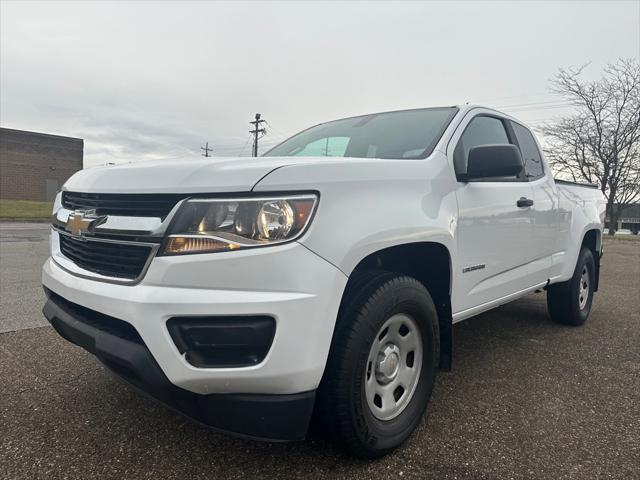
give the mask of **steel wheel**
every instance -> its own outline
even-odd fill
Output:
[[[589,287],[590,281],[590,276],[589,271],[587,265],[585,265],[582,271],[580,282],[578,290],[578,294],[579,306],[580,310],[584,309],[589,299],[590,291]]]
[[[415,320],[406,314],[395,314],[385,322],[375,338],[371,347],[365,369],[365,393],[367,404],[372,414],[379,420],[387,421],[399,416],[409,403],[416,389],[422,368],[423,348],[421,333]]]

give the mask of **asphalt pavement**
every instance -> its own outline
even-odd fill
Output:
[[[0,333],[33,327],[44,326],[49,324],[40,312],[45,298],[40,281],[41,276],[40,272],[42,265],[47,257],[49,248],[48,242],[50,228],[47,224],[37,223],[18,223],[0,222]]]
[[[40,312],[44,300],[39,281],[39,269],[47,254],[48,229],[45,225],[0,223],[0,479],[62,478],[87,479],[297,478],[320,479],[452,478],[493,479],[524,478],[611,478],[640,479],[640,241],[607,241],[600,290],[596,296],[592,316],[584,326],[577,328],[556,325],[548,319],[544,294],[535,294],[454,326],[455,351],[453,372],[439,374],[427,415],[406,445],[379,461],[354,460],[314,434],[304,442],[276,444],[245,441],[211,431],[142,396],[107,372],[91,355],[61,339],[45,322]]]

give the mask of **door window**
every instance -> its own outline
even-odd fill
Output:
[[[454,151],[454,161],[455,171],[457,175],[466,174],[467,170],[467,161],[469,151],[474,147],[482,145],[499,144],[509,144],[510,142],[502,120],[494,117],[480,115],[474,118],[467,126]]]

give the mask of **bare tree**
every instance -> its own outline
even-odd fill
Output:
[[[587,65],[576,68],[561,69],[552,80],[552,90],[566,98],[574,107],[574,113],[544,125],[541,130],[547,141],[546,155],[558,175],[568,177],[576,181],[585,181],[598,184],[607,199],[607,213],[610,220],[610,234],[614,233],[621,210],[624,206],[640,200],[640,63],[634,59],[619,59],[617,63],[607,66],[601,79],[593,81],[583,80],[583,73]]]

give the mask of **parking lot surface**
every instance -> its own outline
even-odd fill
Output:
[[[61,339],[46,323],[39,312],[44,299],[39,286],[39,269],[46,256],[48,230],[44,225],[0,224],[0,386],[0,478],[15,479],[47,478],[155,479],[298,478],[314,479],[449,478],[497,479],[514,478],[640,478],[640,241],[607,241],[601,283],[590,321],[578,328],[555,325],[547,316],[544,294],[536,294],[454,326],[455,347],[453,372],[439,374],[428,413],[411,439],[398,451],[378,461],[361,461],[349,457],[316,435],[303,443],[275,444],[244,441],[204,428],[144,397],[109,374],[91,355]]]

